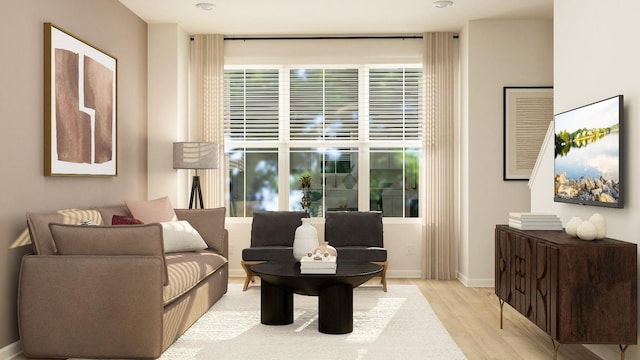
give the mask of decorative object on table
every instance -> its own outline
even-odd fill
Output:
[[[302,224],[296,229],[294,238],[293,247],[293,255],[296,261],[300,261],[304,257],[310,252],[311,252],[319,246],[317,232],[315,228],[310,223],[310,218],[301,218]]]
[[[603,216],[598,213],[594,213],[589,219],[589,221],[593,223],[596,227],[597,228],[597,232],[596,239],[602,239],[606,237],[606,221]]]
[[[577,237],[582,240],[589,241],[598,239],[602,239],[606,237],[606,223],[604,218],[600,214],[596,213],[587,220],[583,220],[581,217],[573,217],[567,223],[565,231],[570,236]]]
[[[585,221],[584,221],[578,226],[577,231],[577,237],[582,240],[589,241],[596,239],[598,232],[596,225],[594,225],[591,221],[587,220]]]
[[[195,169],[195,174],[193,177],[189,205],[189,209],[196,208],[200,205],[200,208],[204,208],[202,193],[198,171],[200,169],[213,169],[217,168],[217,144],[212,142],[173,142],[173,169]]]
[[[337,267],[337,257],[329,253],[326,248],[318,247],[300,259],[300,270],[301,274],[335,274]]]
[[[324,255],[325,253],[331,256],[337,257],[337,250],[326,241],[322,241],[318,247],[313,250],[314,254],[318,252],[318,251],[322,254]]]
[[[109,54],[50,23],[44,23],[44,176],[117,176],[117,133],[116,129],[117,103],[116,91],[117,85],[117,59]]]
[[[557,215],[548,213],[533,213],[511,212],[509,214],[509,226],[522,230],[562,230],[562,224],[561,220]]]
[[[310,175],[307,174],[300,176],[299,181],[303,195],[300,203],[302,207],[306,214],[309,214],[309,210],[311,205],[311,196],[310,198],[311,182],[312,180]]]
[[[528,180],[535,165],[539,152],[550,124],[553,120],[553,87],[548,86],[544,87],[503,87],[504,130],[503,155],[503,180]]]
[[[583,221],[584,220],[580,217],[572,217],[567,223],[565,229],[566,233],[570,236],[575,237],[577,236],[577,230],[579,226]]]

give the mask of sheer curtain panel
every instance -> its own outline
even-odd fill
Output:
[[[424,140],[426,185],[424,198],[426,203],[423,208],[423,229],[425,249],[423,265],[424,278],[446,280],[454,277],[454,245],[456,233],[455,206],[455,177],[454,110],[455,106],[454,87],[454,46],[455,42],[453,33],[424,33],[424,50],[425,118],[425,135]]]
[[[224,99],[223,95],[224,85],[224,35],[212,35],[193,35],[193,47],[191,62],[191,80],[192,122],[191,133],[193,138],[202,141],[216,143],[219,156],[219,161],[217,169],[205,170],[201,179],[205,207],[219,207],[224,206],[224,176],[225,172],[224,141],[223,118],[224,109],[223,105]]]

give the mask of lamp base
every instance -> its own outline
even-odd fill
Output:
[[[203,202],[202,194],[199,177],[198,175],[194,175],[193,178],[190,198],[189,205],[189,209],[191,209],[195,207],[197,210],[198,200],[201,209],[204,209]]]

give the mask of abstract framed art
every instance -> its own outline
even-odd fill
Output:
[[[51,23],[44,23],[44,176],[117,176],[117,59]]]
[[[503,137],[503,180],[528,180],[537,160],[539,152],[550,124],[553,120],[553,87],[503,87],[504,130]]]

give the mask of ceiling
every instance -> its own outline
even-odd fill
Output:
[[[452,6],[445,8],[437,8],[433,6],[433,0],[325,0],[321,1],[301,0],[118,0],[149,24],[171,23],[177,24],[189,34],[209,34],[271,36],[284,35],[358,35],[417,34],[428,31],[460,31],[468,20],[490,19],[553,19],[553,0],[455,0]],[[208,11],[198,9],[195,5],[201,2],[208,2],[214,4],[213,9]]]

